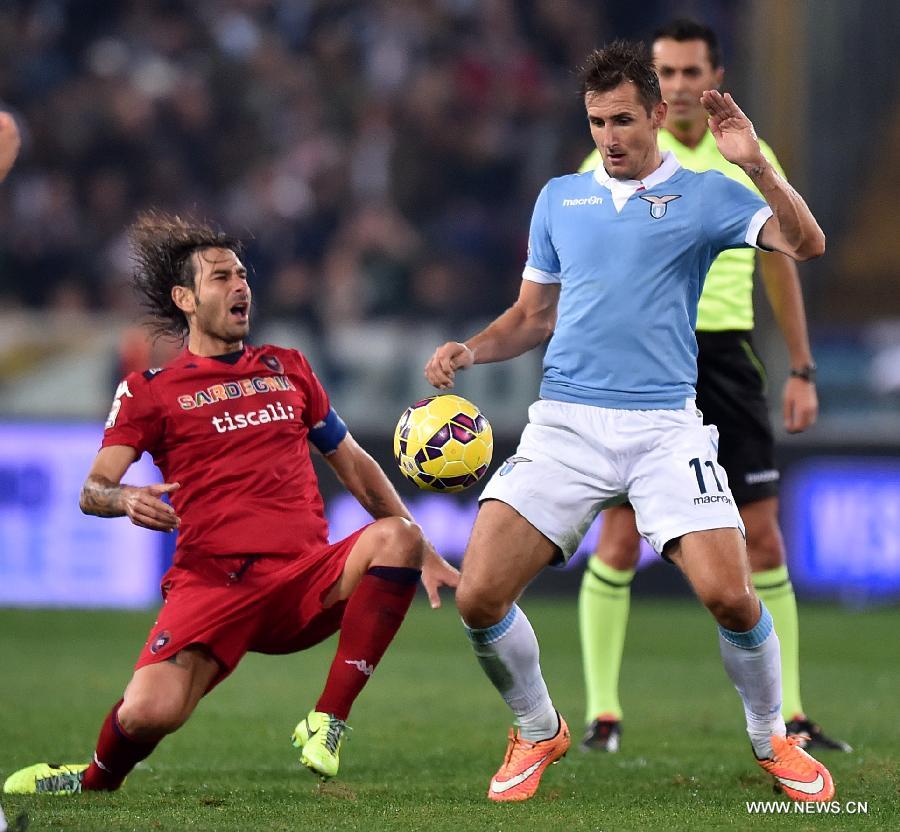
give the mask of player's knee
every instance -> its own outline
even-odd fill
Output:
[[[379,520],[376,526],[379,535],[378,546],[378,554],[373,560],[373,565],[385,565],[421,568],[424,554],[424,535],[420,526],[401,517],[392,517]]]
[[[638,561],[640,552],[639,546],[631,545],[630,541],[611,540],[613,541],[603,541],[596,551],[594,556],[605,565],[613,569],[626,571],[635,569]]]
[[[777,568],[785,564],[785,554],[782,536],[777,525],[767,525],[762,528],[747,528],[747,547],[748,557],[752,571],[758,572]]]
[[[619,570],[630,570],[636,567],[640,554],[640,536],[635,523],[634,513],[630,510],[617,507],[607,511],[604,516],[604,521],[595,551],[595,556],[608,567]]]
[[[727,629],[739,632],[745,632],[753,628],[759,619],[759,602],[752,590],[746,586],[737,587],[717,587],[705,593],[702,599],[704,603],[719,624]]]
[[[509,600],[487,590],[483,587],[475,586],[473,582],[467,580],[463,571],[455,596],[456,604],[461,617],[468,627],[478,629],[489,627],[501,621],[512,605]]]
[[[125,732],[134,739],[141,741],[152,741],[174,732],[184,723],[186,718],[182,703],[138,694],[139,695],[127,698],[118,711],[118,720]]]

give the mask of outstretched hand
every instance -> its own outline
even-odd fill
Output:
[[[736,165],[750,165],[764,162],[755,130],[751,121],[736,103],[729,93],[723,94],[716,90],[707,90],[702,93],[700,100],[708,115],[709,128],[723,157]]]
[[[464,344],[459,342],[447,342],[436,349],[433,355],[426,365],[424,372],[426,378],[430,384],[439,389],[447,389],[453,387],[456,371],[466,369],[474,365],[474,352]]]
[[[163,495],[172,493],[180,488],[180,483],[161,483],[147,486],[133,487],[128,487],[124,497],[124,511],[133,524],[146,528],[166,532],[172,532],[180,526],[180,519],[172,506],[161,499]]]
[[[426,552],[423,564],[421,580],[428,596],[430,605],[434,609],[440,608],[441,602],[439,591],[440,587],[450,587],[455,589],[459,582],[460,574],[458,570],[451,565],[435,551],[431,544],[426,541]]]

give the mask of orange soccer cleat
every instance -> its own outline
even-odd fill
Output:
[[[489,799],[499,802],[527,800],[534,795],[538,787],[543,773],[548,766],[559,761],[568,751],[570,744],[570,736],[568,727],[561,715],[557,714],[559,719],[559,729],[555,736],[547,740],[532,742],[521,738],[518,730],[510,729],[507,751],[502,765],[491,781],[488,793]]]
[[[759,765],[775,778],[776,786],[792,799],[800,802],[813,801],[827,802],[833,798],[835,790],[833,781],[828,769],[801,748],[801,742],[798,738],[772,735],[773,757],[765,759],[756,759]]]

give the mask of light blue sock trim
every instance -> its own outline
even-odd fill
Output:
[[[468,636],[472,643],[485,645],[493,643],[499,640],[511,627],[520,609],[514,604],[506,615],[502,620],[488,628],[478,629],[470,628],[464,624]]]
[[[718,629],[723,638],[731,644],[739,648],[746,649],[756,648],[769,638],[774,626],[772,617],[765,605],[760,600],[760,618],[756,625],[748,632],[740,632],[732,631],[719,625]]]

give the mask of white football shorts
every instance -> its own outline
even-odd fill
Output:
[[[718,429],[706,425],[692,400],[684,410],[633,410],[613,409],[544,399],[531,404],[528,421],[516,452],[492,475],[479,500],[497,499],[509,505],[560,548],[565,561],[572,556],[597,514],[606,507],[629,501],[635,510],[638,531],[659,554],[667,542],[690,532],[719,528],[744,528],[723,468],[717,462]]]

